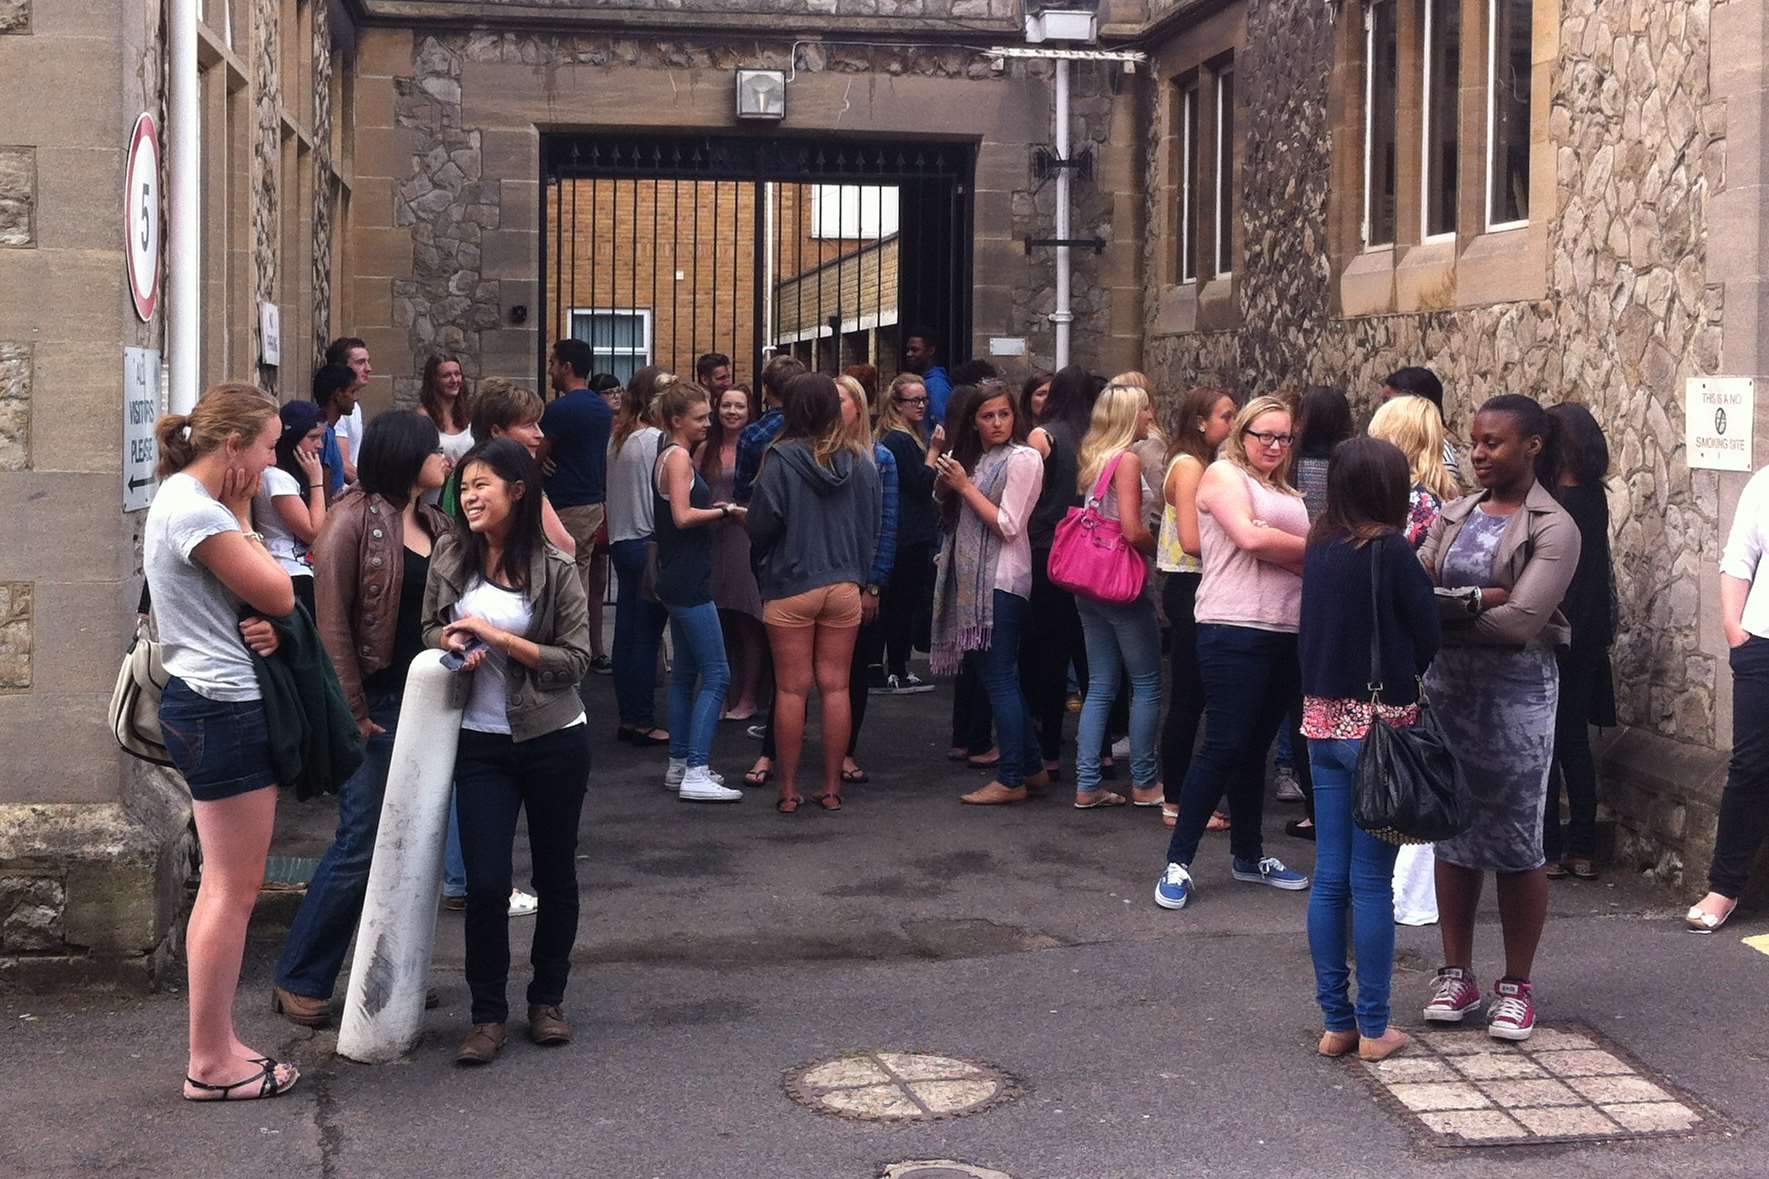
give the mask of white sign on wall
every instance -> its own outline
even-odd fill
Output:
[[[1750,378],[1705,377],[1688,379],[1685,392],[1687,467],[1692,468],[1747,472],[1752,470],[1752,443],[1754,419],[1754,380]]]
[[[152,116],[144,113],[138,117],[132,133],[127,157],[123,207],[127,270],[134,308],[139,318],[145,323],[153,317],[159,294],[159,261],[161,245],[160,192],[160,155],[156,124]]]
[[[160,381],[161,355],[158,350],[126,346],[124,350],[122,503],[124,512],[149,508],[157,486],[158,451],[154,428],[160,413]]]
[[[276,367],[280,365],[280,308],[276,303],[262,302],[260,309],[261,361],[265,366]]]

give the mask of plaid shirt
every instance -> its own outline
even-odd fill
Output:
[[[754,483],[765,451],[783,429],[784,415],[782,407],[771,408],[757,420],[744,428],[738,438],[733,486],[733,499],[737,504],[747,505],[751,499]]]

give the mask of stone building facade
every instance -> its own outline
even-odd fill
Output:
[[[1605,739],[1606,789],[1622,859],[1676,883],[1706,863],[1732,718],[1714,566],[1743,476],[1689,469],[1681,431],[1683,380],[1699,375],[1761,376],[1765,295],[1765,11],[1755,0],[1101,0],[1101,45],[1149,55],[1134,72],[1104,61],[1072,65],[1071,135],[1093,168],[1076,186],[1072,233],[1102,246],[1075,250],[1074,360],[1103,371],[1142,367],[1168,392],[1206,381],[1246,393],[1316,382],[1341,384],[1366,403],[1384,373],[1414,362],[1440,371],[1458,432],[1483,397],[1510,389],[1587,402],[1610,434],[1617,465],[1610,489],[1624,629],[1615,652],[1625,726]],[[1054,257],[1027,240],[1052,236],[1055,186],[1034,164],[1053,136],[1054,70],[1048,61],[989,58],[987,47],[1023,45],[1020,0],[207,0],[199,50],[204,128],[202,381],[253,378],[285,398],[303,394],[322,341],[343,331],[366,338],[376,363],[367,409],[414,401],[422,362],[437,348],[459,353],[472,380],[498,375],[537,385],[545,339],[542,137],[563,133],[764,135],[965,144],[976,162],[968,184],[970,336],[948,352],[989,357],[1000,339],[1025,340],[1025,355],[1000,358],[1012,375],[1053,360]],[[121,348],[164,346],[164,311],[143,325],[130,310],[119,230],[124,143],[137,113],[166,114],[165,1],[0,0],[0,505],[0,740],[13,755],[0,770],[0,985],[152,978],[172,939],[191,861],[187,806],[175,781],[119,754],[102,716],[140,586],[139,515],[119,511]],[[774,128],[739,127],[732,108],[738,66],[787,71],[788,113]],[[261,365],[260,304],[281,309],[283,364]],[[1450,21],[1463,39],[1453,56],[1440,51]]]

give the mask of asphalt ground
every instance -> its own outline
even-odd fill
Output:
[[[529,1175],[865,1179],[904,1159],[957,1159],[1023,1179],[1184,1176],[1764,1176],[1769,1155],[1758,1126],[1769,1103],[1769,959],[1740,940],[1769,930],[1765,914],[1741,914],[1714,938],[1683,933],[1680,899],[1613,870],[1597,883],[1558,882],[1536,976],[1542,1021],[1587,1024],[1709,1111],[1709,1130],[1688,1138],[1479,1149],[1436,1147],[1374,1093],[1355,1064],[1314,1055],[1320,1024],[1304,932],[1306,896],[1231,882],[1226,837],[1210,834],[1195,866],[1199,895],[1181,914],[1152,905],[1167,834],[1152,810],[1073,811],[1065,784],[1020,807],[964,808],[956,798],[984,777],[944,760],[949,695],[873,699],[860,754],[873,782],[849,788],[845,810],[777,815],[769,788],[728,806],[682,804],[661,788],[663,752],[613,744],[611,682],[594,680],[588,706],[597,742],[579,852],[584,904],[567,1007],[579,1037],[563,1049],[530,1046],[520,1024],[528,923],[513,920],[512,1041],[493,1066],[463,1071],[451,1059],[468,1023],[459,914],[440,914],[433,978],[443,997],[415,1054],[394,1066],[359,1066],[334,1055],[335,1032],[295,1029],[268,1011],[269,976],[293,901],[270,897],[255,918],[238,1013],[245,1041],[302,1063],[300,1087],[276,1101],[204,1108],[177,1099],[185,1045],[183,996],[0,996],[0,1172],[16,1176],[240,1174],[336,1177]],[[864,1123],[810,1111],[785,1095],[787,1073],[805,1064],[867,1049],[921,1051],[991,1063],[1024,1083],[1019,1097],[971,1116],[919,1123]],[[1438,956],[1436,929],[1401,929],[1395,991],[1396,1023],[1413,1028]],[[280,813],[276,854],[318,855],[331,835],[332,807],[289,801]],[[759,748],[736,723],[721,724],[713,764],[734,781]],[[1269,806],[1267,849],[1306,872],[1313,847],[1280,834],[1294,807]],[[1484,984],[1500,972],[1496,915],[1488,909],[1477,937]]]

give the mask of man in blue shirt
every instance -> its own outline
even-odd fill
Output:
[[[768,410],[740,433],[737,445],[733,490],[733,498],[737,504],[748,504],[764,452],[784,428],[784,393],[786,384],[793,378],[806,372],[806,367],[795,358],[783,355],[773,358],[764,368],[761,381]]]
[[[911,328],[905,342],[905,370],[921,376],[929,401],[924,427],[930,434],[935,426],[943,424],[947,404],[953,388],[949,374],[939,360],[939,341],[928,327],[918,326]]]
[[[554,344],[548,364],[548,379],[556,398],[548,403],[540,422],[543,437],[538,456],[549,472],[544,483],[547,496],[576,545],[575,564],[587,595],[597,592],[591,581],[596,534],[604,522],[607,455],[614,415],[603,397],[587,388],[594,357],[589,344],[579,339],[561,339]]]
[[[345,364],[325,364],[316,370],[312,379],[313,400],[326,414],[326,431],[321,453],[321,461],[326,473],[328,502],[342,492],[347,481],[344,457],[337,438],[337,424],[352,413],[361,387],[353,370]]]

